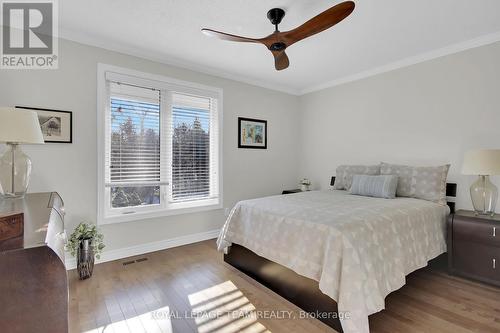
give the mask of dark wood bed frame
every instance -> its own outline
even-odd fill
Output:
[[[278,294],[299,307],[306,312],[313,313],[329,313],[330,315],[318,319],[339,332],[343,332],[340,321],[337,315],[338,311],[337,303],[331,298],[320,291],[318,282],[302,276],[287,268],[279,264],[259,256],[245,247],[233,243],[224,256],[224,261],[246,274]],[[453,183],[447,183],[446,194],[447,197],[456,197],[457,184]],[[447,202],[450,208],[450,212],[454,214],[455,206],[455,202]],[[332,177],[330,185],[333,186],[336,177]]]

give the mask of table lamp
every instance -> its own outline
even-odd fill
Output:
[[[476,150],[474,151],[470,151],[465,154],[462,172],[463,174],[478,175],[478,179],[470,186],[470,193],[472,202],[476,215],[489,215],[493,216],[495,213],[495,209],[498,198],[498,189],[489,179],[489,175],[500,175],[500,150]]]
[[[30,178],[31,170],[31,159],[19,149],[19,144],[43,144],[44,140],[36,112],[11,108],[0,107],[0,143],[7,143],[7,150],[0,159],[0,197],[7,198],[18,198],[23,197],[27,190]]]

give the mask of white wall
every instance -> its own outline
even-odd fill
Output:
[[[86,220],[96,222],[96,175],[97,171],[96,152],[96,81],[97,63],[104,63],[218,87],[224,90],[223,159],[223,177],[224,207],[232,207],[235,202],[243,199],[281,193],[283,188],[296,188],[298,169],[297,163],[299,114],[297,97],[229,80],[202,74],[68,41],[61,40],[59,70],[0,70],[0,106],[20,105],[73,111],[73,144],[48,144],[41,146],[24,146],[23,148],[33,160],[33,173],[29,192],[48,191],[58,191],[65,200],[67,213],[67,230],[71,231],[78,222]],[[222,225],[225,219],[223,210],[206,212],[102,226],[108,250],[117,249],[217,229]],[[268,150],[237,149],[237,120],[238,116],[267,119],[268,123]]]
[[[299,177],[310,177],[315,188],[328,188],[329,176],[334,175],[336,166],[345,163],[378,163],[382,161],[424,165],[452,163],[449,180],[459,182],[458,206],[469,208],[468,186],[475,178],[459,175],[464,151],[477,148],[500,148],[500,43],[471,50],[299,97],[161,64],[122,54],[63,40],[60,44],[60,70],[0,71],[0,106],[20,105],[74,111],[74,143],[23,147],[33,160],[34,169],[30,192],[58,190],[66,201],[68,231],[81,220],[96,221],[96,69],[99,62],[224,88],[223,163],[224,207],[232,207],[238,200],[280,193],[283,188],[295,188]],[[102,226],[108,251],[216,229],[225,221],[223,210],[205,212]],[[245,150],[237,148],[237,116],[268,119],[268,150]],[[500,186],[500,178],[495,178],[496,183]]]
[[[301,106],[300,177],[311,177],[317,188],[327,188],[330,175],[335,175],[335,168],[341,164],[390,162],[417,165],[434,165],[451,162],[449,180],[459,182],[458,207],[471,208],[468,189],[475,177],[461,175],[460,171],[464,152],[469,149],[486,148],[500,148],[500,43],[490,45],[444,57],[343,85],[304,95],[300,100]],[[492,179],[500,187],[500,176]]]

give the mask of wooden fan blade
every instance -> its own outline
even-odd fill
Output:
[[[237,42],[246,42],[257,43],[261,43],[260,39],[256,39],[239,36],[225,33],[217,31],[210,29],[205,29],[205,28],[200,31],[206,35],[212,37],[218,38],[222,40],[225,40]]]
[[[287,47],[298,41],[316,34],[329,28],[340,22],[347,17],[353,12],[355,5],[353,1],[346,1],[335,6],[325,11],[311,19],[295,29],[281,33],[281,36],[287,45]]]
[[[275,61],[275,69],[279,71],[285,69],[289,66],[289,59],[285,52],[286,51],[272,51]]]

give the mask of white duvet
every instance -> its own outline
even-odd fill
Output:
[[[261,256],[291,269],[301,275],[318,281],[320,290],[338,303],[338,311],[345,316],[341,321],[345,333],[369,333],[368,316],[383,309],[385,296],[405,285],[405,276],[417,269],[426,266],[428,261],[446,251],[445,234],[445,224],[448,207],[422,200],[409,198],[383,199],[350,195],[347,191],[315,191],[268,197],[242,201],[236,204],[226,222],[217,241],[219,251],[235,243],[241,245]]]

